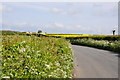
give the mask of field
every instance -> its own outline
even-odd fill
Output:
[[[2,54],[2,61],[1,59],[2,65],[2,77],[5,78],[9,77],[14,78],[70,78],[72,77],[73,63],[72,53],[71,48],[69,42],[64,39],[55,38],[49,37],[37,37],[33,36],[17,35],[3,35],[2,38],[2,50],[0,54]]]
[[[87,37],[96,38],[106,38],[104,37],[113,38],[120,37],[120,35],[94,35],[80,34],[63,34],[49,33],[19,33],[22,35],[37,35],[51,37],[59,37],[64,38],[62,37],[69,38],[78,38],[83,37],[83,38]]]

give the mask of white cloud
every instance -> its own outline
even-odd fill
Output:
[[[66,14],[66,11],[62,10],[64,9],[56,8],[55,8],[48,9],[54,13],[61,14]]]
[[[12,10],[12,8],[10,8],[5,5],[0,5],[0,13],[4,12],[3,11],[7,12],[11,12]]]
[[[10,30],[23,31],[32,31],[30,32],[35,31],[35,33],[38,29],[40,24],[35,24],[24,22],[6,22],[8,21],[0,23],[2,24],[2,30]]]
[[[70,8],[67,13],[68,14],[73,15],[80,14],[81,13],[78,8],[74,9],[76,8]]]
[[[76,25],[76,28],[82,28],[82,26],[80,25]]]
[[[52,8],[50,9],[53,13],[62,14],[71,15],[75,15],[79,13],[81,12],[77,12],[80,10],[74,8],[70,8],[65,10],[64,9],[56,8]]]
[[[54,24],[56,27],[63,28],[65,27],[64,24],[58,23],[55,22]]]
[[[54,12],[59,13],[59,12],[63,12],[61,9],[55,8],[50,9]]]
[[[83,34],[81,33],[85,34],[83,33],[89,33],[91,30],[91,28],[82,26],[83,25],[77,24],[79,25],[73,24],[65,24],[57,22],[53,22],[55,23],[47,24],[44,28],[44,30],[48,32],[62,33],[78,33]]]
[[[55,22],[47,24],[43,24],[45,25],[43,27],[42,24],[34,24],[25,22],[21,22],[13,23],[15,22],[11,22],[7,23],[1,23],[3,24],[3,28],[1,29],[5,30],[9,30],[7,29],[11,30],[22,31],[26,31],[37,32],[39,29],[43,31],[43,32],[52,33],[72,33],[87,34],[112,34],[112,30],[115,29],[116,31],[116,35],[118,32],[118,28],[117,26],[109,27],[104,27],[96,26],[98,27],[94,26],[84,26],[80,24],[64,24],[61,22]]]
[[[93,15],[96,16],[114,16],[112,15],[116,16],[117,15],[118,7],[118,3],[94,3],[93,6]]]
[[[44,11],[51,12],[59,14],[73,15],[74,15],[78,14],[80,9],[73,7],[75,8],[71,8],[71,7],[67,9],[59,8],[55,7],[51,6],[53,7],[49,6],[51,7],[46,7],[46,6],[39,3],[8,3],[11,5],[15,7],[26,8],[38,10],[42,11],[40,10]],[[8,6],[4,6],[4,7],[7,11],[11,11],[13,9],[6,7]],[[66,5],[67,5],[67,4],[66,3]]]
[[[11,5],[17,8],[26,8],[38,10],[48,11],[49,8],[38,5],[40,4],[38,3],[39,4],[35,3],[26,3],[20,2],[18,3],[9,3],[9,5]],[[7,3],[6,2],[6,4],[7,4]]]

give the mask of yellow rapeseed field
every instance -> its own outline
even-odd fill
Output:
[[[40,34],[41,35],[48,36],[61,37],[120,37],[120,35],[93,35],[81,34],[62,34],[50,33],[21,33],[24,34],[29,34],[34,35],[32,34],[36,35]]]

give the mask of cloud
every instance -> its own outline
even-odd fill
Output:
[[[64,24],[58,23],[54,22],[56,23],[53,23],[56,27],[63,28],[65,27]]]
[[[22,8],[27,8],[41,11],[52,12],[53,13],[67,15],[75,15],[79,13],[80,13],[80,9],[75,7],[65,8],[60,8],[52,6],[51,5],[53,4],[47,3],[46,4],[50,4],[50,8],[49,5],[45,5],[45,4],[43,5],[39,3],[8,3],[8,5],[12,5],[14,7],[19,8],[17,7]],[[12,9],[5,6],[7,10],[11,10],[12,10]],[[7,3],[6,4],[7,6]],[[67,4],[66,3],[66,5],[67,5]],[[9,9],[7,9],[7,8],[8,8]]]
[[[59,8],[50,8],[49,10],[54,13],[61,14],[67,14],[67,11],[64,10]]]
[[[10,22],[6,23],[7,22],[3,23],[2,24],[2,28],[3,26],[2,30],[9,30],[24,31],[37,32],[38,30],[42,30],[42,32],[53,33],[70,33],[85,34],[112,34],[112,30],[115,29],[116,31],[116,35],[118,32],[118,28],[117,26],[109,27],[107,27],[103,26],[105,27],[96,26],[98,27],[94,26],[84,26],[80,24],[67,24],[60,22],[52,22],[48,24],[35,24],[24,22],[19,22],[13,23],[15,22]]]
[[[104,16],[116,16],[118,11],[118,7],[116,6],[119,4],[115,3],[94,3],[93,6],[93,10],[92,11],[94,16],[101,16],[99,17]]]
[[[50,11],[54,13],[61,14],[71,15],[75,15],[79,13],[78,11],[80,10],[72,8],[71,8],[64,10],[65,9],[55,8],[51,8]]]
[[[102,7],[103,5],[102,4],[94,3],[93,2],[93,7]]]
[[[15,29],[17,30],[36,31],[39,29],[40,29],[47,32],[55,32],[72,33],[96,33],[100,34],[107,33],[112,33],[109,31],[112,31],[111,27],[114,25],[116,25],[115,18],[118,19],[115,17],[110,17],[113,12],[114,14],[118,11],[114,11],[116,8],[117,7],[113,5],[115,4],[109,3],[96,3],[94,6],[93,3],[77,3],[73,5],[66,5],[68,6],[58,3],[21,3],[14,3],[14,5],[13,5],[10,3],[4,3],[4,5],[5,6],[1,7],[0,8],[2,12],[3,7],[5,8],[8,12],[10,7],[15,8],[12,10],[18,10],[24,14],[19,16],[17,15],[13,15],[17,13],[13,13],[12,15],[5,16],[4,21],[9,21],[7,20],[14,21],[16,22],[10,23],[6,26],[4,24],[4,29],[7,29],[12,28],[13,30]],[[27,16],[24,16],[29,13],[26,13],[30,11],[29,10],[34,12]],[[32,19],[30,21],[29,19],[29,15]],[[27,23],[27,21],[29,22],[33,22],[31,23]],[[24,7],[26,9],[23,11]],[[39,23],[37,24],[32,24],[34,23]],[[42,22],[44,24],[41,26]],[[105,26],[109,26],[110,27],[105,27]],[[90,14],[94,13],[93,14],[93,15]],[[16,17],[17,18],[17,22],[16,19]],[[47,16],[45,15],[48,14]],[[95,17],[98,16],[100,17]],[[23,18],[26,17],[25,19]],[[17,23],[18,20],[19,22]],[[111,24],[106,24],[109,23]],[[75,16],[76,15],[78,16]],[[106,16],[108,17],[105,17]]]
[[[35,24],[24,22],[4,22],[0,23],[1,25],[2,23],[2,30],[9,30],[22,31],[32,31],[30,32],[35,31],[35,33],[38,29],[40,24]]]
[[[74,15],[80,13],[80,11],[79,13],[77,9],[72,9],[72,8],[68,10],[67,13],[67,14]]]
[[[51,11],[57,13],[64,13],[64,11],[58,8],[52,8]]]
[[[82,34],[83,33],[87,33],[88,32],[89,33],[91,29],[92,28],[85,27],[79,24],[75,25],[77,24],[65,24],[58,22],[53,22],[55,23],[47,24],[44,28],[44,30],[48,32],[62,33],[78,33]],[[89,31],[89,29],[90,29],[90,30]]]
[[[12,10],[12,8],[10,8],[5,5],[0,5],[0,13],[4,12],[3,11],[7,12],[11,12]]]
[[[49,8],[39,5],[39,3],[26,3],[21,2],[17,3],[8,3],[8,5],[10,5],[16,8],[26,8],[29,9],[27,8],[32,9],[45,11],[48,11]],[[7,6],[7,3],[6,4]]]

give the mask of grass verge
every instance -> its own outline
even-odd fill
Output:
[[[77,45],[81,45],[93,47],[107,50],[113,51],[119,53],[120,53],[120,40],[111,41],[107,40],[97,40],[90,38],[82,38],[80,39],[70,39],[71,43]]]

